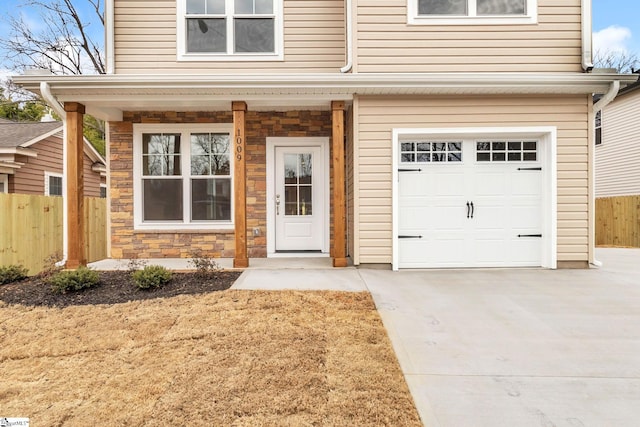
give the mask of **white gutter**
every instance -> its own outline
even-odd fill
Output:
[[[68,226],[67,222],[68,214],[66,185],[67,169],[67,159],[68,153],[66,141],[67,130],[66,113],[63,106],[60,103],[52,94],[50,86],[47,82],[42,81],[40,84],[40,91],[43,98],[50,107],[60,116],[63,121],[63,184],[62,188],[63,192],[63,259],[55,265],[65,266],[68,255]]]
[[[346,26],[346,36],[347,58],[347,64],[339,70],[342,73],[347,73],[351,70],[353,65],[352,30],[352,20],[351,16],[352,12],[352,0],[346,0],[346,10],[345,14]]]
[[[105,38],[106,66],[106,74],[112,74],[115,72],[114,55],[114,32],[115,28],[114,21],[115,14],[114,9],[114,0],[105,0]]]
[[[590,218],[589,219],[592,226],[592,230],[590,238],[590,247],[595,249],[595,226],[596,222],[595,213],[595,184],[596,180],[595,171],[595,147],[591,146],[590,149],[592,153],[590,177],[592,185],[590,186],[589,193],[589,198],[591,202]],[[601,97],[601,98],[597,103],[592,106],[593,117],[607,105],[615,99],[620,89],[620,80],[614,80],[611,84],[609,91]],[[602,267],[602,262],[596,259],[595,258],[595,250],[591,257],[590,264],[598,267]]]
[[[581,22],[582,42],[582,67],[584,71],[590,71],[594,68],[592,56],[592,5],[591,0],[581,0],[581,8],[582,12],[581,16],[582,20]]]
[[[53,95],[51,92],[51,89],[49,83],[42,81],[44,82],[40,82],[40,91],[43,98],[46,102],[61,118],[64,122],[66,119],[66,113],[63,106],[60,103]]]

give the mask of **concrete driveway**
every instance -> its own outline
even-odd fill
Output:
[[[519,270],[407,271],[397,272],[361,269],[357,270],[372,294],[388,332],[425,426],[507,426],[511,427],[538,426],[640,426],[640,249],[598,249],[597,256],[604,264],[601,269],[581,270]]]

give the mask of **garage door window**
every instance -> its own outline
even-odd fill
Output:
[[[537,141],[480,141],[476,143],[476,160],[479,162],[510,162],[533,161],[537,160]]]
[[[411,141],[409,142],[401,142],[401,163],[445,162],[462,162],[462,142],[437,142]]]

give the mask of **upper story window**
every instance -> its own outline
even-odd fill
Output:
[[[282,60],[282,0],[178,0],[178,60]]]
[[[408,24],[429,25],[449,25],[470,24],[474,25],[489,24],[524,24],[537,22],[537,0],[408,0]]]

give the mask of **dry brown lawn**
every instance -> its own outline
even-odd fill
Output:
[[[0,417],[29,417],[33,426],[167,426],[421,426],[420,421],[379,316],[369,293],[272,291],[240,291],[230,290],[199,295],[131,302],[123,304],[50,308],[0,304]]]

